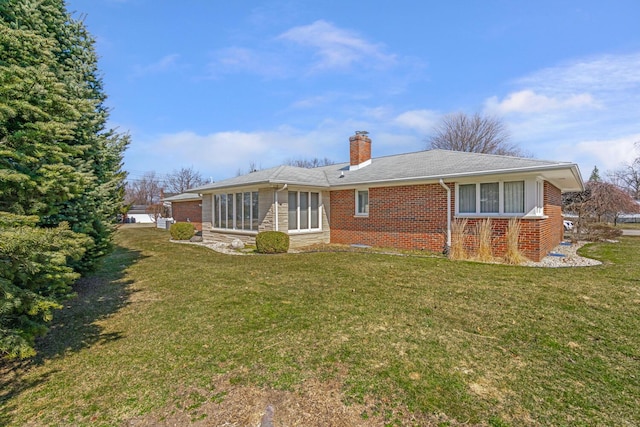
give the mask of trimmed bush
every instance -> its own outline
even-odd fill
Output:
[[[286,233],[277,231],[266,231],[258,233],[256,237],[256,252],[265,254],[286,253],[289,248],[289,237]]]
[[[188,222],[178,222],[171,225],[169,230],[171,235],[172,239],[177,240],[189,240],[193,237],[195,232],[195,228],[193,224]]]

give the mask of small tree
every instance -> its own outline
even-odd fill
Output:
[[[166,207],[162,202],[156,203],[152,205],[147,206],[145,212],[152,217],[153,221],[157,223],[158,218],[167,217],[169,216],[169,210],[167,206]]]
[[[612,222],[616,225],[618,217],[622,213],[635,213],[640,212],[640,207],[629,194],[612,183],[604,182],[591,181],[586,184],[584,192],[577,192],[567,193],[563,195],[563,207],[566,212],[570,212],[578,216],[575,226],[574,233],[580,236],[589,223]]]
[[[523,152],[516,146],[509,142],[510,135],[505,124],[498,118],[476,114],[469,116],[464,113],[460,112],[445,116],[438,125],[434,127],[432,135],[428,138],[427,149],[441,149],[457,151],[514,156],[524,156]]]
[[[597,222],[613,222],[615,225],[620,214],[625,213],[635,213],[640,212],[640,207],[632,198],[629,194],[613,184],[605,182],[589,181],[586,186],[592,192],[586,203],[586,209],[588,214]]]

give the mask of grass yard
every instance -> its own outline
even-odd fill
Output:
[[[39,356],[34,362],[0,365],[0,425],[149,426],[153,425],[258,426],[268,403],[274,406],[273,426],[430,425],[446,426],[467,425],[512,426],[534,425],[629,426],[640,425],[640,238],[622,238],[620,242],[588,245],[580,253],[603,260],[603,266],[571,269],[546,269],[447,261],[439,257],[399,256],[371,253],[314,253],[260,256],[232,256],[219,254],[200,246],[168,243],[168,233],[150,228],[121,229],[116,236],[117,250],[106,260],[100,272],[78,284],[78,296],[56,315],[51,332],[38,344]]]

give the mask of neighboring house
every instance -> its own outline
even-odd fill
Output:
[[[165,203],[170,202],[172,217],[175,222],[191,222],[197,230],[202,231],[202,197],[197,194],[189,193],[184,193],[164,198]]]
[[[129,222],[142,223],[155,223],[154,215],[148,213],[148,205],[133,205],[126,214],[125,221]]]
[[[350,162],[309,169],[290,166],[281,166],[228,179],[189,190],[202,196],[203,240],[229,242],[236,238],[253,243],[257,232],[269,230],[287,232],[293,248],[319,243],[359,244],[381,247],[441,251],[451,237],[451,221],[457,218],[467,218],[471,226],[484,218],[492,218],[494,226],[494,246],[498,256],[504,251],[506,226],[510,217],[520,217],[522,232],[520,242],[521,249],[528,258],[538,261],[559,243],[563,236],[563,221],[561,209],[561,192],[583,190],[583,183],[577,164],[570,163],[442,150],[431,150],[371,159],[371,140],[363,131],[350,138]]]

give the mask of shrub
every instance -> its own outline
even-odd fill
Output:
[[[492,245],[493,241],[492,236],[492,222],[490,218],[479,222],[476,226],[476,237],[478,244],[476,256],[477,260],[484,262],[494,262],[495,260],[493,256]]]
[[[169,230],[171,235],[172,239],[177,240],[188,240],[193,237],[195,232],[195,228],[193,224],[188,222],[178,222],[171,225]]]
[[[281,253],[286,253],[289,248],[289,237],[285,232],[271,231],[267,231],[261,232],[256,236],[256,252],[266,254]]]
[[[506,234],[506,250],[504,258],[506,263],[516,265],[520,264],[526,260],[525,256],[520,251],[518,246],[521,229],[521,222],[515,217],[509,220],[508,228]]]
[[[0,358],[27,358],[35,355],[35,339],[47,332],[47,323],[52,319],[54,310],[62,308],[61,302],[73,296],[72,283],[80,277],[69,265],[82,258],[91,240],[87,236],[71,231],[67,223],[63,222],[56,228],[42,228],[25,225],[33,222],[33,217],[5,214],[0,217]]]
[[[452,222],[451,231],[451,247],[449,253],[449,258],[453,260],[462,260],[467,259],[468,255],[465,246],[467,238],[466,229],[468,221],[467,219],[456,219]]]
[[[592,241],[597,241],[612,240],[617,238],[622,235],[622,230],[614,227],[608,224],[602,223],[589,223],[585,228],[584,232],[585,232],[584,236],[585,240]]]

